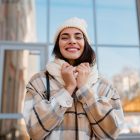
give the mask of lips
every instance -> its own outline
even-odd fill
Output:
[[[80,50],[80,48],[76,47],[69,47],[65,48],[67,51],[71,52],[75,52]]]

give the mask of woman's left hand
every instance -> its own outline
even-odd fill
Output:
[[[90,73],[90,68],[89,63],[82,63],[76,67],[76,72],[78,72],[77,79],[76,77],[77,83],[77,87],[79,88],[83,86],[87,83],[88,77]]]

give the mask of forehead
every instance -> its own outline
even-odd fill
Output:
[[[61,31],[60,35],[65,34],[63,33],[72,34],[78,33],[83,34],[81,30],[77,28],[71,27],[67,28],[66,28]]]

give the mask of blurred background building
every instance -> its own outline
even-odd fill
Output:
[[[118,139],[134,140],[136,139],[140,139],[140,0],[76,0],[78,1],[72,0],[0,0],[0,140],[30,140],[25,130],[25,125],[21,114],[23,106],[23,102],[26,91],[25,90],[26,83],[33,74],[45,68],[45,64],[52,59],[51,53],[53,48],[53,36],[58,26],[66,19],[72,17],[79,17],[85,19],[88,24],[88,31],[92,42],[92,46],[96,53],[98,68],[101,74],[107,77],[117,89],[121,97],[124,113],[125,111],[125,125]]]

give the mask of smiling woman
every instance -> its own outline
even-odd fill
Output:
[[[27,89],[24,108],[23,114],[28,130],[30,137],[34,140],[38,140],[42,139],[49,140],[79,140],[102,139],[113,139],[117,138],[124,120],[122,108],[119,95],[110,83],[109,81],[101,77],[98,73],[96,62],[95,52],[91,47],[89,38],[86,30],[87,28],[85,20],[74,17],[64,22],[58,29],[55,36],[55,43],[53,53],[55,55],[55,59],[47,64],[46,70],[36,74],[33,76],[27,85]]]
[[[54,48],[53,53],[54,54],[56,58],[60,58],[66,61],[75,66],[78,65],[83,62],[88,62],[91,66],[96,60],[95,53],[91,47],[90,44],[91,43],[88,35],[86,30],[87,26],[86,22],[84,20],[80,20],[77,18],[73,18],[68,20],[65,23],[59,27],[55,35],[55,44]]]
[[[71,62],[71,64],[74,64],[74,60],[79,58],[82,54],[84,50],[84,39],[82,31],[78,30],[80,29],[74,28],[67,28],[65,29],[61,32],[59,41],[60,51],[63,56]]]

